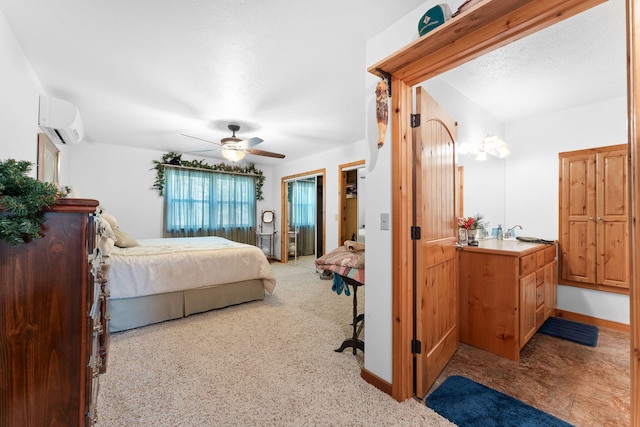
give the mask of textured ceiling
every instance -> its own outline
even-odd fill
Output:
[[[215,141],[230,135],[226,125],[232,122],[241,124],[240,138],[258,136],[266,141],[256,148],[282,153],[290,160],[364,139],[365,130],[364,95],[366,68],[364,49],[367,40],[421,4],[423,0],[407,0],[392,3],[382,0],[326,0],[321,2],[224,0],[55,0],[0,0],[0,8],[48,94],[72,102],[78,107],[85,124],[86,141],[181,152],[210,148],[209,144],[180,136],[184,133]],[[613,12],[602,18],[591,12],[571,19],[572,25],[553,28],[508,47],[448,73],[441,77],[503,121],[568,105],[624,94],[624,0],[611,0]],[[272,165],[278,160],[249,156],[247,160]],[[454,11],[462,0],[449,3]]]
[[[610,0],[603,4],[493,52],[439,76],[445,81],[504,123],[626,95],[626,32],[624,0]]]

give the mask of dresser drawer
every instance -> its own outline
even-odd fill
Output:
[[[547,264],[553,261],[556,257],[556,246],[554,243],[554,245],[547,247],[544,251],[544,259],[545,257],[544,263]]]
[[[538,267],[537,266],[537,253],[532,253],[534,254],[530,254],[520,257],[520,277],[536,271]]]

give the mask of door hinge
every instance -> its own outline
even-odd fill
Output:
[[[416,128],[420,126],[420,121],[421,117],[420,114],[411,114],[410,119],[410,124],[412,128]]]
[[[411,229],[411,240],[420,240],[421,238],[421,228],[418,226],[412,226]]]
[[[421,354],[421,341],[414,339],[413,341],[412,339],[411,348],[412,354]]]

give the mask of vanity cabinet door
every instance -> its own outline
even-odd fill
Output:
[[[533,272],[520,278],[520,320],[519,335],[520,339],[519,343],[521,349],[536,332],[536,320],[537,298],[536,290],[537,286],[537,279],[538,273]]]
[[[557,294],[556,290],[557,286],[557,262],[555,259],[544,266],[544,287],[545,291],[544,302],[544,307],[545,313],[544,318],[545,320],[551,316],[552,316],[557,305]]]

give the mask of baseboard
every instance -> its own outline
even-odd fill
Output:
[[[563,310],[556,309],[553,316],[598,327],[603,327],[624,332],[630,332],[630,325],[625,324],[597,318],[581,314]]]
[[[365,369],[361,367],[361,376],[365,381],[374,386],[383,392],[391,396],[392,394],[392,385],[376,375]]]

